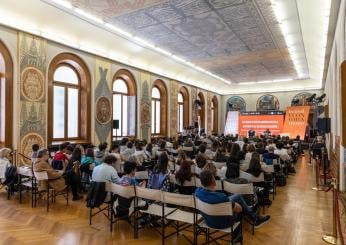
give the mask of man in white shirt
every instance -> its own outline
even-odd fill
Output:
[[[97,166],[93,169],[92,180],[92,181],[97,182],[106,182],[110,181],[114,183],[115,183],[118,181],[119,177],[114,167],[112,167],[116,162],[117,161],[116,157],[112,155],[107,155],[109,156],[106,156],[102,164]]]

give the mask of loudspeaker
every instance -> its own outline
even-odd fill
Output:
[[[326,133],[330,133],[331,129],[331,118],[318,118],[317,125],[318,130],[321,132]]]
[[[119,129],[119,120],[113,120],[113,129]]]
[[[195,128],[198,128],[198,122],[195,122],[194,125]]]

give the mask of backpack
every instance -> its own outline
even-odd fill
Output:
[[[152,189],[158,189],[158,190],[162,189],[163,186],[168,176],[167,174],[157,173],[152,173],[149,185],[151,188]]]
[[[80,165],[81,165],[79,161],[74,161],[73,164],[72,168],[74,173],[78,176],[82,176],[81,175]]]
[[[276,182],[277,186],[285,186],[286,184],[286,176],[282,173],[277,173],[276,176]]]
[[[62,170],[63,168],[63,161],[59,160],[52,160],[52,163],[51,164],[53,169],[58,170]]]
[[[9,192],[14,192],[15,190],[15,184],[17,183],[18,179],[17,170],[16,166],[10,165],[12,166],[7,167],[7,168],[5,172],[5,180],[3,184],[7,186]]]

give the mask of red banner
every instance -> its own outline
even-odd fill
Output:
[[[307,124],[310,110],[310,106],[295,106],[293,107],[287,107],[286,112],[285,122],[284,126],[283,133],[289,136],[291,137],[289,138],[295,138],[298,134],[302,140],[303,139],[305,134]]]
[[[282,133],[283,127],[284,116],[282,115],[240,115],[239,120],[239,134],[242,136],[247,136],[250,129],[253,129],[256,133],[256,135],[261,135],[266,129],[270,130],[272,135],[278,135]]]

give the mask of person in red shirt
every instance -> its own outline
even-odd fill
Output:
[[[67,165],[68,159],[68,158],[66,154],[66,152],[68,144],[66,143],[62,143],[59,147],[59,151],[56,152],[54,156],[53,160],[57,161],[61,161],[66,163]]]

